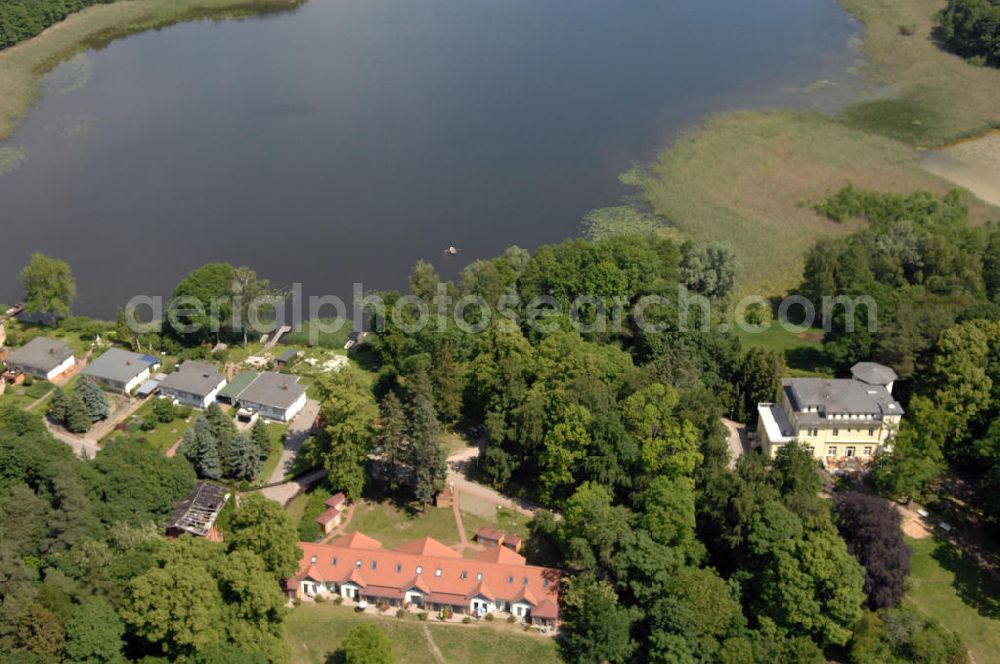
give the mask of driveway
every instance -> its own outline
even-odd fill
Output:
[[[292,468],[296,456],[309,436],[309,432],[320,410],[320,403],[313,399],[308,399],[306,404],[289,425],[283,450],[280,458],[271,476],[265,482],[269,484],[281,482]]]
[[[327,472],[325,468],[318,468],[294,480],[260,489],[259,493],[265,497],[278,503],[285,506],[300,493],[326,476]]]
[[[467,474],[478,456],[481,447],[485,441],[479,440],[476,445],[466,448],[452,455],[447,458],[447,482],[453,483],[456,488],[460,500],[463,495],[468,497],[477,499],[491,504],[493,509],[500,506],[517,511],[527,516],[533,516],[538,507],[527,502],[511,498],[500,493],[491,488],[478,483],[468,478]],[[470,504],[468,511],[479,513]]]
[[[109,419],[97,422],[85,435],[79,435],[73,434],[60,427],[53,425],[45,418],[45,425],[55,438],[71,446],[79,457],[84,458],[84,452],[87,459],[93,459],[100,449],[98,441],[113,431],[118,424],[132,415],[145,401],[144,399],[129,399],[127,405],[115,411]]]
[[[749,451],[749,439],[745,424],[741,424],[722,417],[722,421],[726,428],[728,433],[728,442],[730,457],[728,468],[732,469],[735,468],[737,462],[740,456],[741,456]]]
[[[54,426],[45,418],[45,424],[51,434],[58,440],[72,447],[78,457],[83,458],[93,459],[100,449],[96,439],[91,438],[87,436],[79,436],[71,434],[60,428]]]

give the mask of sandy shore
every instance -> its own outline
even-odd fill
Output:
[[[1000,131],[995,131],[980,138],[964,141],[945,149],[925,152],[921,155],[920,160],[924,168],[933,173],[967,189],[983,200],[994,205],[1000,206]]]

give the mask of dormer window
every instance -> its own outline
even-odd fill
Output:
[[[362,567],[363,563],[361,559],[357,559],[356,562],[356,568],[359,569]]]
[[[544,580],[543,578],[543,586],[546,588],[548,588],[550,584],[550,583],[549,579],[545,578]]]
[[[422,566],[418,565],[416,568],[416,574],[422,574],[423,569]]]
[[[508,585],[509,584],[513,584],[514,580],[514,577],[511,575],[510,574],[507,578]]]
[[[338,562],[338,558],[337,557],[333,557],[332,560],[332,565],[335,566],[336,566]]]
[[[483,573],[482,572],[478,572],[476,577],[477,579],[477,581],[481,581],[483,577]]]
[[[469,577],[467,571],[463,570],[460,574],[460,580],[465,580]]]
[[[371,568],[372,570],[376,570],[377,568],[377,561],[373,560],[371,563]]]
[[[523,577],[523,585],[526,586],[528,585],[528,577],[524,576],[526,577]]]
[[[437,568],[435,571],[435,577],[440,577],[442,574],[442,570],[441,568]]]
[[[396,563],[395,568],[396,573],[400,573],[402,569],[402,568],[401,564]]]
[[[312,557],[311,555],[311,563],[315,564],[317,561],[317,556],[313,555]]]

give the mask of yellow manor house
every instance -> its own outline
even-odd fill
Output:
[[[780,403],[759,403],[756,442],[771,458],[783,445],[796,440],[808,447],[815,457],[829,464],[839,459],[856,458],[863,462],[890,446],[903,414],[901,406],[892,396],[892,386],[897,377],[891,368],[873,362],[861,362],[852,367],[852,377],[848,379],[796,378],[783,379]]]

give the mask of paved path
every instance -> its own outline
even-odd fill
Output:
[[[87,458],[92,459],[100,449],[99,441],[112,431],[121,422],[128,418],[143,404],[145,400],[131,400],[127,407],[120,409],[109,419],[99,422],[84,435],[73,434],[45,419],[45,425],[55,438],[71,446],[76,454],[83,459],[85,453]]]
[[[446,661],[442,653],[434,641],[430,632],[426,624],[422,626],[422,632],[428,646],[436,660],[442,664],[446,664]]]
[[[96,439],[91,438],[87,436],[79,436],[69,433],[63,429],[55,426],[45,419],[45,424],[51,434],[58,440],[65,443],[73,448],[74,452],[81,458],[85,458],[93,459],[100,449]]]
[[[259,490],[262,495],[283,505],[287,505],[293,498],[310,486],[325,477],[328,472],[323,467],[306,474],[295,480],[272,486]]]
[[[460,506],[458,496],[462,493],[517,511],[529,517],[534,515],[538,507],[526,501],[517,500],[506,496],[488,487],[475,482],[467,477],[467,472],[471,467],[479,453],[479,446],[471,446],[452,455],[447,458],[448,471],[446,481],[453,484],[455,493],[453,508],[457,510]]]
[[[728,443],[730,455],[730,459],[728,465],[730,469],[735,468],[737,462],[740,456],[741,456],[749,451],[749,441],[745,424],[741,424],[722,417],[722,421],[728,432]]]
[[[276,483],[281,482],[292,468],[296,456],[309,436],[309,432],[320,410],[320,403],[313,399],[308,399],[306,404],[289,425],[282,453],[277,465],[266,483]]]

